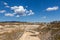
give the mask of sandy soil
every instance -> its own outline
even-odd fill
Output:
[[[37,37],[39,36],[30,36],[35,34],[34,33],[28,32],[24,32],[23,36],[18,40],[41,40]]]

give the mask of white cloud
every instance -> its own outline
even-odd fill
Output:
[[[11,7],[12,10],[14,10],[18,8],[18,6],[15,6]]]
[[[5,16],[14,16],[14,14],[8,13],[6,13]]]
[[[5,7],[10,8],[10,9],[13,13],[12,14],[5,11],[6,10],[1,10],[0,13],[2,13],[7,12],[3,15],[8,16],[14,16],[18,17],[23,16],[28,16],[29,14],[29,16],[34,14],[35,13],[31,10],[28,10],[22,6],[11,6],[13,7],[9,6],[8,7],[8,3],[4,2]]]
[[[31,10],[30,10],[28,15],[33,15],[35,13]]]
[[[8,6],[8,3],[4,2],[5,7],[9,8],[11,6]]]
[[[22,6],[14,6],[10,8],[12,9],[10,10],[13,10],[15,14],[18,14],[23,16],[35,14],[34,13],[32,10],[29,11]],[[27,15],[27,13],[28,13],[28,14]]]
[[[16,13],[22,14],[25,13],[26,8],[25,10],[23,6],[15,6],[10,8],[13,10],[14,10],[15,14]]]
[[[55,7],[49,7],[45,10],[47,11],[51,11],[58,10],[60,8],[57,6],[53,6]]]
[[[5,13],[7,11],[5,10],[0,10],[0,13]]]
[[[8,5],[8,3],[4,2],[4,5]]]

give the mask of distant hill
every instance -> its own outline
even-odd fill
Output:
[[[17,25],[24,24],[29,24],[33,25],[34,24],[39,25],[44,24],[46,23],[34,22],[26,22],[14,21],[3,21],[5,22],[0,22],[0,24],[13,24],[11,25],[15,24],[19,24]]]

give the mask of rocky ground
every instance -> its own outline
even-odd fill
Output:
[[[60,23],[57,23],[53,24],[55,23],[51,24],[53,23],[46,25],[48,24],[29,24],[31,23],[27,24],[29,23],[25,24],[27,23],[21,24],[23,23],[19,24],[21,23],[0,23],[0,40],[60,40]]]
[[[35,34],[30,32],[24,32],[24,34],[22,36],[19,40],[40,40],[40,38],[38,37],[39,36]]]
[[[4,25],[4,26],[0,25],[0,40],[32,40],[32,39],[37,39],[38,40],[39,39],[38,37],[32,37],[32,36],[30,37],[30,35],[33,35],[34,33],[29,32],[29,30],[33,30],[33,29],[36,29],[39,25]],[[25,32],[26,31],[26,32]],[[30,38],[30,39],[29,39]]]

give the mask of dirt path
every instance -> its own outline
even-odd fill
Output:
[[[35,34],[34,33],[28,32],[24,32],[23,36],[18,40],[41,40],[37,37],[39,36],[30,36]]]

